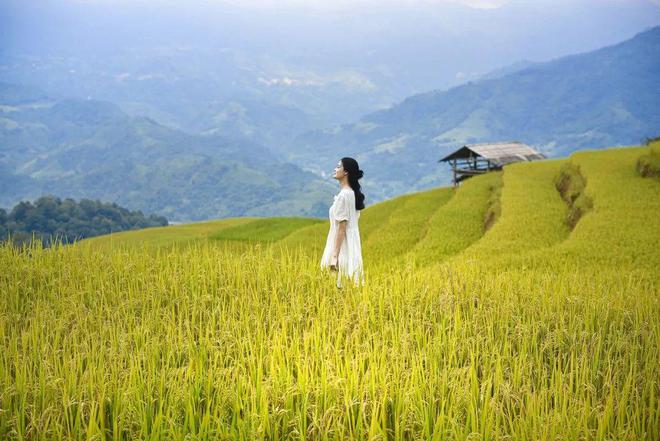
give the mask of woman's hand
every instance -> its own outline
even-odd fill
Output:
[[[338,271],[338,256],[334,255],[331,259],[330,270],[333,271]]]

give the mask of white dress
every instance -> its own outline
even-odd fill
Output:
[[[332,257],[334,249],[336,237],[339,229],[339,223],[344,220],[347,220],[346,232],[346,236],[340,248],[338,259],[338,265],[337,286],[341,288],[341,281],[342,277],[347,277],[351,278],[356,286],[364,283],[364,277],[360,235],[358,225],[360,213],[355,207],[355,195],[353,189],[343,189],[334,197],[334,201],[329,210],[330,226],[323,255],[321,261],[321,268],[329,268],[332,263]]]

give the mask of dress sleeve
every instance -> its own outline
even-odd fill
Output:
[[[341,193],[338,197],[336,202],[336,206],[334,212],[334,217],[337,222],[346,221],[349,219],[349,204],[350,202],[348,198],[345,193]]]

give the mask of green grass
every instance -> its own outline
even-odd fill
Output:
[[[499,205],[499,201],[491,201],[493,188],[498,188],[503,176],[499,171],[482,176],[478,179],[470,179],[461,184],[452,199],[438,209],[429,220],[428,228],[423,238],[408,253],[409,258],[414,260],[421,265],[426,265],[439,262],[458,253],[474,243],[484,235],[484,224],[489,206]]]
[[[575,265],[591,265],[597,267],[615,267],[624,272],[637,271],[656,271],[660,266],[659,246],[660,242],[660,181],[642,178],[635,170],[636,160],[645,148],[618,148],[601,151],[588,151],[575,153],[571,157],[571,161],[579,165],[582,171],[587,177],[586,193],[593,201],[593,209],[578,222],[568,241],[564,242],[557,250],[561,255],[549,255],[548,259],[569,259]]]
[[[159,227],[128,231],[86,239],[80,242],[88,246],[110,248],[123,245],[146,246],[160,247],[167,246],[184,246],[196,242],[208,240],[209,237],[217,234],[224,229],[230,228],[246,224],[254,221],[254,218],[236,218],[216,221],[201,222],[181,225],[172,225],[164,227]]]
[[[289,229],[280,223],[272,232],[253,219],[206,224],[203,234],[192,225],[141,232],[143,242],[133,232],[112,240],[91,240],[73,246],[17,250],[4,244],[0,251],[0,340],[0,439],[564,439],[631,440],[656,439],[660,429],[658,382],[660,375],[660,182],[639,176],[635,164],[645,148],[624,148],[573,154],[569,159],[510,165],[501,172],[466,180],[458,190],[440,189],[397,198],[364,210],[366,286],[336,289],[333,276],[319,271],[316,240],[325,241],[326,223]],[[570,230],[565,223],[568,207],[553,184],[561,165],[571,161],[587,179],[583,192],[593,200],[593,208]],[[485,234],[483,224],[493,187],[501,179],[501,215]],[[257,236],[264,246],[235,248]],[[185,227],[186,238],[177,238],[176,229]],[[391,265],[397,261],[423,265]],[[223,239],[209,239],[224,230]]]
[[[436,189],[409,195],[402,198],[399,205],[390,215],[387,223],[374,230],[364,242],[363,257],[369,261],[380,262],[386,265],[400,265],[402,260],[397,258],[413,248],[425,235],[429,226],[429,220],[434,213],[450,200],[453,195],[453,190],[449,188]]]
[[[569,230],[564,222],[567,207],[554,185],[554,179],[565,160],[547,160],[536,162],[511,164],[505,168],[501,193],[501,214],[498,220],[479,241],[461,253],[461,259],[471,259],[476,262],[493,261],[497,266],[499,261],[518,257],[529,251],[547,248],[568,238]]]
[[[213,240],[230,240],[252,242],[272,242],[280,240],[302,228],[317,225],[323,221],[317,219],[295,218],[266,218],[254,220],[231,227],[221,229],[208,237]]]

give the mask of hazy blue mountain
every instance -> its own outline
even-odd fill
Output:
[[[110,101],[132,116],[147,116],[164,125],[191,133],[220,133],[249,138],[285,155],[287,143],[295,136],[310,130],[354,121],[368,113],[388,107],[412,94],[451,87],[480,78],[483,74],[521,59],[541,61],[601,47],[630,37],[641,29],[660,23],[660,7],[648,1],[592,0],[505,0],[499,8],[479,9],[474,1],[389,0],[385,1],[262,1],[152,0],[145,2],[121,0],[70,1],[66,0],[5,0],[0,3],[0,81],[37,85],[56,98],[72,97]]]
[[[479,81],[491,79],[495,79],[503,77],[535,66],[540,63],[528,60],[522,60],[511,64],[491,71],[483,75],[478,78]]]
[[[298,138],[292,147],[297,149],[295,161],[308,164],[308,168],[322,174],[326,164],[336,157],[350,153],[356,156],[365,171],[365,189],[377,199],[449,181],[447,166],[438,164],[437,160],[465,143],[510,140],[524,141],[551,156],[562,156],[581,148],[600,148],[623,144],[637,144],[643,137],[660,135],[660,27],[656,27],[620,44],[595,51],[537,64],[505,76],[467,84],[445,91],[435,91],[410,97],[392,108],[367,115],[356,123],[308,133]]]
[[[43,194],[74,198],[91,198],[115,202],[134,210],[163,215],[172,220],[178,221],[249,215],[325,215],[334,190],[330,183],[291,164],[286,163],[266,148],[249,140],[212,135],[192,135],[163,126],[146,117],[130,117],[112,103],[92,100],[50,100],[38,90],[2,83],[0,89],[0,206],[9,207],[23,199],[35,199]]]

